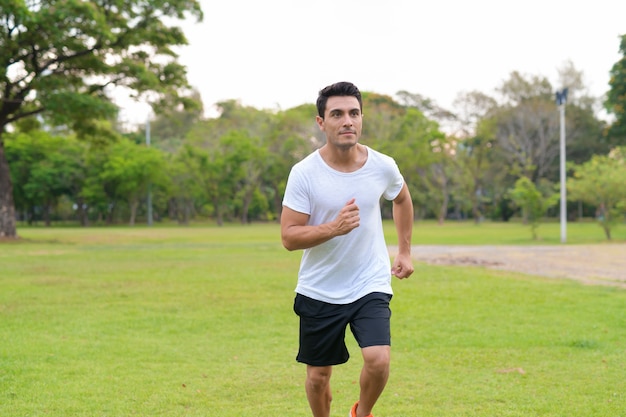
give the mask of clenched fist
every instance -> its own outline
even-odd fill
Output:
[[[338,214],[335,220],[335,228],[338,235],[344,235],[348,233],[359,226],[360,222],[359,209],[355,202],[355,198],[348,201]]]

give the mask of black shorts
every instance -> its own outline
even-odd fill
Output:
[[[378,292],[367,295],[352,303],[343,305],[331,304],[313,299],[297,293],[294,302],[294,311],[300,318],[299,351],[296,360],[313,366],[329,366],[341,364],[348,361],[349,355],[345,342],[345,334],[348,324],[356,340],[361,348],[372,346],[390,345],[390,323],[391,311],[389,305],[392,295]]]

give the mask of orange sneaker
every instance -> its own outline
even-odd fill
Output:
[[[358,400],[352,407],[349,413],[348,417],[356,417],[356,412],[358,405]],[[365,417],[373,417],[372,413]]]

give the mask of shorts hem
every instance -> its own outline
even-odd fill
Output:
[[[296,358],[296,362],[304,364],[311,366],[321,367],[332,366],[341,365],[347,363],[349,360],[349,358],[343,361],[333,361],[329,363],[323,362],[310,361],[305,359]]]
[[[391,346],[391,343],[388,341],[381,341],[379,342],[370,342],[366,344],[360,345],[358,346],[362,349],[363,348],[378,346]]]

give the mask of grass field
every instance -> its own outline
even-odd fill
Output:
[[[296,363],[297,318],[292,311],[293,291],[301,252],[287,252],[281,245],[277,224],[245,226],[74,228],[19,228],[20,241],[0,243],[0,416],[112,416],[278,416],[293,417],[310,415],[303,388],[304,366]],[[393,282],[395,294],[392,304],[393,361],[390,381],[374,412],[377,417],[446,416],[626,416],[626,291],[479,268],[444,267],[418,264],[411,280]],[[418,223],[415,230],[415,244],[531,244],[529,228],[519,225],[449,223],[442,227],[429,223]],[[333,373],[333,416],[344,416],[358,394],[358,373],[362,362],[355,342],[348,338],[352,359]],[[571,224],[568,229],[568,243],[607,244],[597,224]],[[542,244],[559,243],[559,224],[543,224],[539,229]],[[389,243],[395,243],[393,228],[389,223],[385,225]],[[615,230],[615,240],[625,241],[624,227]]]

